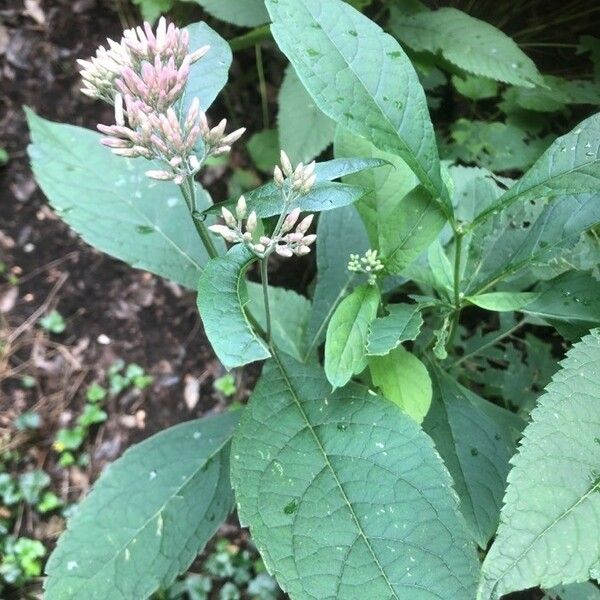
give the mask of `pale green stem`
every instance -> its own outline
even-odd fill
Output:
[[[210,258],[214,258],[220,256],[214,244],[210,233],[203,221],[199,218],[196,203],[195,184],[192,176],[188,176],[180,186],[181,191],[189,210],[197,232]]]
[[[460,229],[455,229],[455,248],[454,271],[454,312],[452,316],[452,322],[447,344],[447,350],[452,347],[458,327],[461,307],[460,286],[460,275],[462,246],[462,240],[464,233]]]
[[[262,109],[263,127],[264,129],[268,129],[269,125],[269,116],[267,95],[266,82],[264,73],[264,69],[262,57],[262,52],[260,44],[256,44],[255,49],[256,62],[258,75]]]
[[[262,284],[265,310],[266,320],[266,332],[268,345],[271,345],[272,339],[271,319],[269,299],[268,282],[268,255],[260,261],[261,280]]]

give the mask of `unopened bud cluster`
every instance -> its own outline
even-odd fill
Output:
[[[274,181],[277,186],[293,194],[305,194],[309,192],[316,181],[315,169],[316,163],[314,161],[305,166],[301,161],[294,169],[289,158],[285,152],[281,149],[280,158],[280,166],[276,165],[274,169]]]
[[[226,119],[211,129],[197,97],[192,101],[185,115],[179,116],[184,93],[190,74],[190,67],[210,50],[208,45],[189,53],[189,34],[160,18],[155,34],[149,24],[125,31],[119,44],[109,39],[108,48],[100,47],[90,61],[78,60],[83,69],[81,73],[84,82],[83,93],[114,105],[116,125],[98,125],[99,130],[107,136],[101,141],[117,155],[128,157],[141,157],[160,160],[165,168],[146,172],[149,177],[161,180],[173,180],[180,185],[185,177],[196,174],[206,156],[227,153],[235,141],[242,136],[244,128],[225,135]],[[201,141],[205,147],[201,160],[196,154]]]
[[[316,234],[306,234],[312,223],[314,215],[310,214],[299,221],[300,215],[300,208],[295,208],[282,220],[272,236],[261,236],[258,241],[253,240],[253,235],[259,222],[255,210],[247,214],[247,206],[244,196],[241,196],[236,206],[235,214],[225,207],[220,210],[225,224],[216,224],[208,227],[211,231],[221,236],[230,243],[242,243],[261,259],[274,252],[284,257],[299,256],[310,253],[310,247],[316,239]]]
[[[384,269],[384,265],[377,255],[378,254],[377,250],[368,249],[362,257],[357,254],[351,254],[349,262],[347,267],[350,272],[366,274],[368,277],[368,281],[369,285],[375,285],[377,278],[377,274]]]

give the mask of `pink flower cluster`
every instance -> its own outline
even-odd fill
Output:
[[[120,44],[108,39],[109,49],[101,47],[90,61],[80,61],[84,84],[83,93],[104,100],[115,105],[115,125],[98,125],[99,130],[106,135],[101,141],[119,156],[157,159],[163,163],[164,169],[147,171],[149,177],[161,180],[174,180],[178,185],[199,170],[202,161],[195,154],[200,142],[205,143],[202,160],[210,154],[218,154],[230,151],[231,145],[245,132],[243,128],[225,136],[226,119],[211,129],[198,99],[194,98],[185,116],[179,119],[180,105],[190,74],[190,67],[209,51],[208,45],[189,53],[189,33],[160,18],[155,34],[149,24],[125,31]]]

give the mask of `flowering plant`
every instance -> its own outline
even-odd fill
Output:
[[[247,406],[241,410],[181,424],[135,446],[105,472],[68,526],[48,564],[47,600],[77,598],[145,599],[186,569],[236,505],[241,524],[247,525],[269,571],[292,598],[496,598],[515,590],[587,580],[598,576],[600,369],[600,286],[593,272],[593,242],[585,233],[600,222],[598,183],[599,115],[592,116],[555,141],[517,182],[480,168],[441,162],[422,86],[410,60],[396,40],[343,0],[265,0],[274,39],[291,64],[289,76],[327,127],[335,126],[334,159],[315,163],[319,149],[292,158],[282,150],[271,180],[239,197],[215,204],[195,179],[209,157],[227,153],[245,129],[226,133],[226,120],[211,128],[205,112],[226,81],[231,54],[228,44],[203,23],[180,29],[165,22],[129,31],[82,64],[83,93],[114,106],[115,124],[97,126],[104,135],[48,122],[29,112],[33,143],[30,152],[35,175],[56,210],[91,244],[134,265],[198,290],[198,310],[215,353],[227,370],[265,359],[263,371]],[[508,343],[519,328],[551,327],[576,342],[530,416],[540,390],[518,398],[503,395],[522,359]],[[518,62],[506,75],[506,61],[490,53],[481,69],[490,77],[534,89],[544,84],[534,64],[498,30],[482,30]],[[276,261],[307,255],[316,247],[317,276],[310,297],[269,286],[269,267]],[[499,328],[468,337],[463,314],[479,315],[497,312]],[[252,264],[259,263],[261,285],[245,280]],[[400,20],[399,30],[408,40],[415,15]],[[565,258],[573,247],[584,248],[576,265]],[[455,47],[444,60],[459,62]],[[463,19],[450,10],[443,20]]]

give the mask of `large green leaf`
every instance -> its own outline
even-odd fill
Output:
[[[273,22],[271,29],[276,42],[290,60],[303,84],[321,110],[340,125],[369,140],[379,149],[402,157],[434,198],[443,198],[449,204],[447,191],[442,181],[436,144],[423,89],[409,60],[397,42],[366,17],[340,0],[265,0]]]
[[[386,162],[380,159],[358,158],[353,159],[339,159],[318,163],[315,168],[316,182],[308,193],[299,196],[295,204],[304,212],[315,212],[328,211],[354,203],[365,194],[365,190],[356,186],[352,186],[339,183],[332,183],[331,180],[366,169],[382,166]],[[282,207],[281,190],[271,181],[245,194],[248,209],[256,212],[258,217],[263,218],[280,214]],[[205,213],[218,213],[222,206],[236,206],[237,197],[224,203],[209,208]]]
[[[354,206],[348,206],[320,215],[317,230],[317,278],[308,330],[308,344],[312,349],[324,339],[327,325],[338,303],[350,290],[355,279],[353,274],[347,270],[347,266],[351,253],[363,254],[368,248],[367,233],[359,215]]]
[[[306,330],[311,308],[311,303],[307,298],[291,290],[269,286],[269,301],[273,342],[276,347],[298,360],[303,360],[306,350]],[[263,290],[262,285],[254,282],[248,282],[247,287],[249,300],[246,309],[265,331],[267,327]]]
[[[335,310],[328,324],[325,347],[325,372],[328,379],[334,388],[340,387],[346,384],[354,374],[358,374],[367,366],[366,353],[366,345],[370,324],[375,319],[380,301],[380,293],[376,286],[365,284],[357,288],[348,296],[342,300]]]
[[[395,206],[389,204],[382,206],[379,215],[379,226],[380,248],[387,271],[399,273],[420,255],[422,251],[430,245],[440,232],[446,221],[445,217],[439,206],[423,186],[419,185],[405,196],[400,204]]]
[[[277,120],[278,124],[280,145],[286,152],[294,164],[301,161],[306,163],[320,154],[332,143],[336,124],[319,110],[311,96],[307,93],[291,65],[287,66],[278,96],[279,108]]]
[[[598,567],[600,556],[600,395],[600,330],[595,329],[572,348],[531,415],[532,421],[525,429],[519,451],[513,459],[497,537],[485,560],[479,597],[485,599],[536,586],[549,587],[588,579]]]
[[[358,156],[383,159],[390,164],[376,169],[367,170],[345,177],[344,182],[352,185],[356,185],[366,190],[365,195],[356,203],[356,207],[360,214],[365,224],[373,247],[379,247],[379,225],[384,213],[390,213],[396,210],[402,213],[401,206],[405,196],[417,185],[418,180],[404,161],[398,156],[379,150],[367,140],[338,126],[335,133],[334,150],[336,157],[349,157]],[[399,223],[400,229],[403,223]]]
[[[264,0],[184,0],[190,2],[194,2],[200,5],[210,14],[216,18],[238,26],[247,27],[254,27],[268,22],[269,17],[264,5]]]
[[[414,422],[390,402],[353,383],[331,394],[329,384],[319,367],[302,365],[285,357],[268,363],[250,401],[232,445],[232,475],[241,523],[247,524],[268,568],[293,600],[340,598],[347,600],[382,599],[473,598],[479,569],[475,553],[458,512],[449,476],[430,440]]]
[[[219,416],[188,422],[166,430],[131,448],[118,460],[107,468],[69,523],[46,567],[45,598],[49,600],[144,600],[160,587],[167,587],[178,574],[186,570],[232,509],[233,495],[229,479],[229,441],[240,416],[236,411]]]
[[[244,294],[244,276],[247,268],[257,258],[240,243],[230,249],[226,256],[212,259],[207,265],[199,281],[197,301],[205,332],[214,350],[222,364],[229,369],[270,357],[270,353],[265,343],[254,331],[244,310],[245,301]]]
[[[572,131],[557,139],[525,174],[522,178],[500,197],[496,203],[485,210],[475,219],[475,223],[479,223],[518,200],[522,202],[547,196],[557,196],[571,194],[597,193],[600,185],[600,112],[577,124]]]
[[[398,347],[384,356],[368,356],[368,363],[373,383],[387,399],[393,402],[418,423],[422,422],[430,407],[432,396],[432,390],[431,379],[424,364],[415,356],[402,347]]]
[[[389,304],[385,307],[389,315],[373,320],[370,326],[367,343],[367,354],[381,356],[386,355],[403,341],[414,340],[418,335],[423,324],[419,304],[402,304]]]
[[[453,479],[460,501],[459,506],[474,540],[485,550],[498,525],[501,504],[509,468],[509,460],[514,453],[517,437],[523,425],[522,421],[512,413],[486,401],[459,384],[449,375],[435,367],[431,370],[434,398],[430,410],[423,423],[423,428],[433,439]]]
[[[171,279],[190,288],[195,288],[200,274],[208,256],[199,239],[187,207],[174,183],[152,181],[143,174],[152,166],[146,159],[127,159],[116,156],[99,143],[101,135],[83,128],[46,121],[27,109],[28,121],[32,139],[29,151],[33,170],[37,181],[58,214],[87,242],[99,249],[132,265]],[[199,206],[208,206],[208,196],[202,191],[199,195]]]
[[[232,61],[232,54],[228,43],[218,34],[204,22],[190,24],[187,28],[190,38],[190,51],[206,45],[211,47],[205,56],[190,67],[190,73],[184,96],[183,106],[186,113],[195,96],[199,98],[202,110],[206,111],[227,82],[229,68]]]
[[[472,304],[491,311],[513,311],[523,309],[533,302],[539,295],[539,293],[533,292],[490,292],[472,296],[468,296],[464,299]]]
[[[480,290],[486,289],[502,280],[523,272],[528,267],[546,265],[561,257],[565,249],[575,245],[584,231],[600,222],[600,199],[597,193],[592,194],[566,195],[550,200],[532,200],[523,203],[519,202],[499,213],[473,230],[468,249],[469,253],[463,285],[466,293],[472,294]]]
[[[600,600],[600,589],[592,582],[588,581],[586,582],[570,584],[565,586],[557,586],[549,590],[547,590],[543,600]]]
[[[568,337],[580,337],[594,327],[600,325],[600,282],[589,273],[577,271],[569,271],[550,281],[538,286],[539,293],[537,299],[523,308],[523,312],[539,317],[551,323],[562,333]],[[573,331],[573,335],[567,335],[568,330]],[[563,333],[563,326],[569,329]]]
[[[543,79],[533,62],[524,54],[513,40],[498,29],[457,9],[446,7],[435,11],[418,13],[403,19],[394,19],[393,32],[404,43],[417,52],[440,53],[448,61],[467,72],[504,82],[527,87],[543,84]]]

